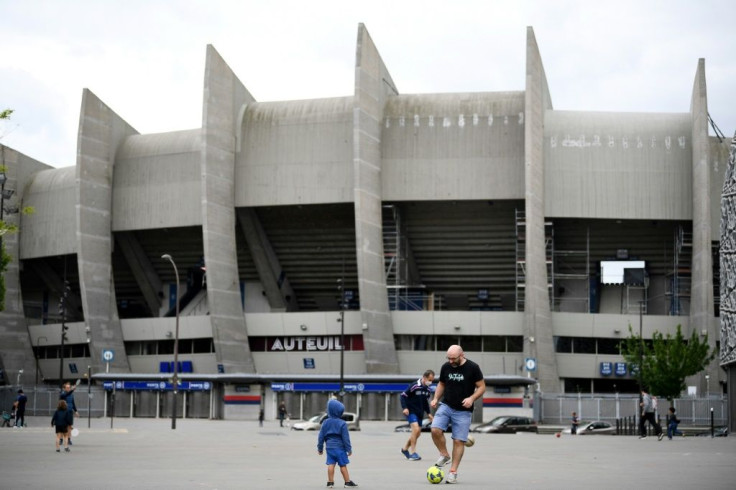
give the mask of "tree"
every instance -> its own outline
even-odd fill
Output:
[[[643,342],[639,335],[635,334],[629,324],[629,337],[623,340],[621,345],[622,355],[627,363],[639,366],[637,375],[642,387],[648,387],[648,391],[659,396],[667,398],[670,402],[686,389],[685,379],[703,370],[716,356],[716,349],[710,350],[707,334],[702,340],[694,330],[689,339],[685,339],[681,331],[681,326],[677,325],[677,331],[674,337],[670,334],[664,335],[658,331],[654,332],[651,342]]]

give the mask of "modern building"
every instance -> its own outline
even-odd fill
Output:
[[[49,382],[103,372],[122,380],[167,379],[175,366],[182,379],[206,379],[219,386],[224,416],[237,416],[268,394],[295,388],[288,379],[331,381],[341,372],[356,382],[410,379],[428,368],[440,369],[447,347],[458,342],[485,373],[524,387],[526,379],[544,392],[635,392],[637,385],[617,346],[631,328],[649,338],[654,331],[703,334],[714,347],[719,339],[719,259],[721,197],[729,154],[728,142],[710,136],[704,59],[694,62],[694,83],[689,113],[620,113],[555,110],[533,29],[527,28],[525,91],[402,95],[363,24],[358,27],[353,95],[313,100],[257,102],[212,46],[206,48],[202,127],[158,134],[140,134],[87,89],[82,95],[76,166],[55,169],[4,146],[1,150],[5,170],[4,217],[20,226],[19,232],[2,237],[13,259],[5,276],[5,311],[0,314],[0,356],[5,384],[30,383],[35,375]],[[722,393],[726,378],[716,361],[705,375],[689,381],[700,392]],[[6,214],[29,206],[36,212]],[[173,366],[175,342],[179,364]]]

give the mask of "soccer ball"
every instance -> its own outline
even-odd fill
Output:
[[[444,477],[444,473],[442,469],[438,467],[433,465],[427,471],[427,478],[430,483],[435,484],[441,483]]]
[[[468,434],[467,439],[465,442],[465,446],[467,447],[471,447],[475,444],[475,440],[474,436]]]

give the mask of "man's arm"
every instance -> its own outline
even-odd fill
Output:
[[[436,408],[438,402],[442,396],[445,388],[445,386],[444,382],[440,381],[437,385],[432,401],[430,403],[431,408]]]
[[[483,378],[476,382],[473,394],[463,400],[462,404],[465,408],[469,408],[473,406],[473,404],[476,400],[482,396],[485,391],[485,382]]]

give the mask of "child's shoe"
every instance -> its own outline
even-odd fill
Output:
[[[327,483],[326,487],[331,489],[334,488],[334,482],[327,482]]]
[[[357,487],[359,486],[351,480],[346,482],[345,483],[344,488],[348,488]]]

